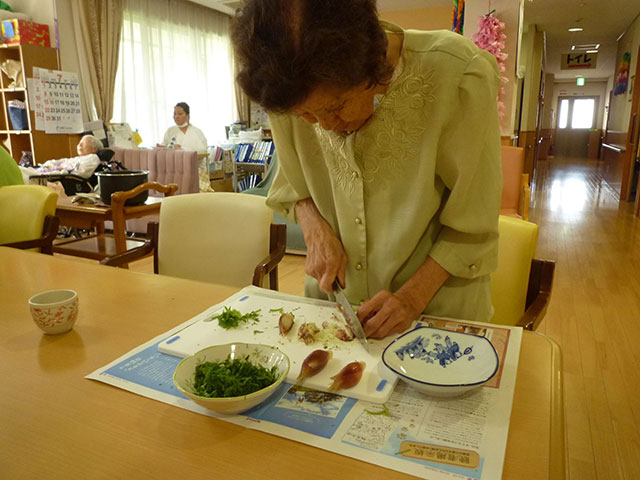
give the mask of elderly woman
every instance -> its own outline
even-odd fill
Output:
[[[92,154],[96,154],[99,150],[103,149],[103,145],[100,139],[92,135],[84,135],[81,139],[77,146],[77,152],[79,156],[89,155]]]
[[[164,146],[170,148],[196,151],[200,153],[206,153],[208,148],[206,139],[202,131],[196,127],[190,124],[190,108],[188,104],[184,102],[180,102],[174,108],[173,118],[176,125],[169,128],[165,133],[163,142]]]
[[[249,0],[235,18],[233,38],[239,70],[238,81],[248,95],[268,109],[280,166],[268,196],[268,204],[291,220],[300,222],[307,246],[305,294],[325,299],[337,277],[353,305],[362,303],[357,313],[368,336],[380,338],[407,329],[421,313],[489,322],[492,316],[489,274],[497,267],[498,219],[501,189],[500,140],[496,101],[499,79],[497,61],[462,36],[449,32],[406,31],[378,20],[374,0]]]

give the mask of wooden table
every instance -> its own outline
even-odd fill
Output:
[[[114,218],[112,206],[103,205],[72,203],[72,197],[59,197],[56,209],[56,215],[60,220],[60,225],[91,230],[95,229],[97,234],[104,234],[104,221],[113,221],[113,231],[116,249],[116,253],[121,253],[136,245],[127,245],[126,228],[126,220],[159,213],[163,197],[155,197],[149,196],[144,204],[135,206],[125,206],[123,210],[123,218]],[[54,245],[53,252],[69,254],[68,250],[62,251]]]
[[[406,479],[414,477],[285,439],[210,418],[82,377],[233,294],[236,288],[140,273],[7,248],[0,248],[0,477],[16,479],[47,478],[82,479],[93,478],[210,478],[345,479]],[[563,479],[565,456],[560,353],[556,344],[542,335],[524,332],[503,476],[504,479]],[[79,292],[80,314],[73,331],[57,336],[44,336],[31,320],[27,301],[33,294],[53,288],[70,288]]]

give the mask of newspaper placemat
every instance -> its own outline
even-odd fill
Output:
[[[136,348],[86,377],[159,401],[232,423],[286,438],[401,472],[433,480],[468,479],[478,480],[500,478],[504,460],[522,333],[521,328],[446,319],[422,318],[421,324],[482,335],[491,341],[499,355],[501,369],[490,383],[459,397],[444,399],[427,397],[400,381],[385,404],[378,404],[334,394],[293,387],[285,382],[267,401],[250,411],[240,415],[221,415],[194,404],[175,388],[172,381],[173,371],[181,359],[158,351],[158,345],[199,320],[197,316]],[[219,309],[225,302],[210,307],[207,312]]]

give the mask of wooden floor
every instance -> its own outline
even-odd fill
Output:
[[[598,162],[581,159],[551,158],[540,164],[530,219],[541,227],[537,256],[557,261],[556,274],[549,310],[539,330],[556,340],[562,348],[564,363],[565,414],[567,426],[568,463],[571,480],[640,480],[640,348],[640,219],[633,217],[631,203],[619,204],[618,198],[599,175]]]
[[[620,205],[615,192],[609,188],[598,173],[598,162],[581,159],[551,158],[540,163],[534,188],[530,220],[541,226],[537,257],[556,260],[557,264],[551,303],[547,314],[539,329],[561,344],[564,360],[565,412],[567,432],[569,479],[574,480],[640,480],[640,270],[640,219],[633,218],[631,204]],[[304,257],[287,255],[280,266],[280,290],[299,295],[303,294]],[[152,272],[152,260],[146,259],[131,266],[132,270]]]

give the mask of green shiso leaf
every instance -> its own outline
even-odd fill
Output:
[[[275,382],[279,376],[275,365],[270,369],[251,363],[248,355],[242,359],[227,359],[222,362],[205,362],[196,366],[193,388],[194,393],[203,397],[214,398],[244,396],[267,387]]]
[[[223,312],[218,315],[213,317],[212,321],[217,319],[220,326],[225,329],[237,328],[242,323],[251,320],[256,321],[259,317],[260,309],[248,313],[243,315],[237,310],[228,307],[224,307]]]

